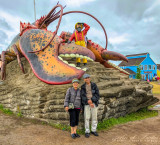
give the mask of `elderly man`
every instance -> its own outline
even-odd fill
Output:
[[[81,92],[82,106],[84,107],[84,111],[85,127],[85,136],[87,139],[90,135],[89,122],[91,116],[92,116],[91,133],[96,136],[98,136],[98,133],[96,132],[98,120],[97,122],[97,111],[99,100],[99,90],[96,84],[92,82],[91,83],[90,75],[88,74],[84,74],[83,79],[84,77],[84,82],[85,82],[81,87]]]

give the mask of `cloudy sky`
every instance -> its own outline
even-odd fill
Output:
[[[96,0],[60,0],[60,4],[66,5],[64,12],[75,10],[79,10],[87,12],[95,16],[104,26],[106,30],[108,37],[109,44],[108,45],[108,50],[115,51],[120,53],[124,55],[142,53],[149,52],[152,58],[156,63],[160,63],[160,0]],[[20,21],[25,22],[34,22],[34,6],[33,4],[34,0],[0,0],[0,51],[5,50],[12,40],[15,35],[19,33],[20,25]],[[101,27],[95,20],[88,16],[81,14],[70,14],[63,17],[58,34],[62,31],[68,31],[73,32],[75,23],[78,22],[84,22],[92,26],[88,33],[88,38],[104,47],[105,47],[105,36]],[[36,0],[36,17],[39,18],[43,15],[47,14],[56,4],[58,0]],[[54,21],[49,27],[48,29],[54,31],[58,21]],[[118,64],[119,62],[114,63]]]

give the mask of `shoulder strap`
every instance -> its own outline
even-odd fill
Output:
[[[82,30],[82,36],[84,42],[83,32]]]
[[[69,88],[69,101],[70,103],[71,94],[70,89],[72,88]]]
[[[78,41],[76,32],[75,30],[75,35],[76,41]]]

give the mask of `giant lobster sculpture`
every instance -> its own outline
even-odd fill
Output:
[[[23,65],[21,61],[21,57],[24,56],[28,61],[35,75],[42,81],[49,84],[65,84],[70,83],[73,78],[80,78],[84,74],[86,70],[75,66],[74,64],[70,64],[61,57],[72,57],[74,58],[79,57],[83,58],[84,57],[91,61],[95,61],[99,62],[108,68],[112,68],[119,69],[123,73],[128,74],[127,72],[117,67],[107,60],[123,60],[127,61],[126,57],[118,53],[107,50],[107,35],[105,30],[103,26],[95,17],[88,13],[81,11],[71,11],[63,13],[64,7],[58,3],[47,15],[42,17],[34,22],[33,24],[20,22],[20,33],[13,39],[11,43],[8,47],[6,51],[2,51],[1,58],[2,63],[1,70],[1,76],[3,81],[6,76],[6,64],[11,61],[17,59],[21,69],[25,74],[24,70]],[[72,33],[62,32],[60,36],[56,35],[63,15],[72,13],[82,13],[90,16],[96,20],[100,24],[104,31],[106,39],[106,45],[105,49],[90,40],[87,41],[87,48],[77,45],[73,41],[70,45],[67,42]],[[47,30],[48,25],[52,22],[59,18],[58,24],[56,28],[56,31],[52,32]],[[56,8],[60,7],[60,11],[56,12]]]

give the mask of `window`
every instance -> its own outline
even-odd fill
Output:
[[[155,65],[153,65],[153,70],[155,70]]]
[[[152,74],[149,74],[149,80],[151,80],[152,76]]]
[[[151,70],[151,65],[148,65],[148,69]]]
[[[140,66],[141,70],[143,70],[143,65]]]
[[[145,74],[143,74],[143,80],[145,80]]]
[[[142,74],[141,77],[142,80],[145,80],[145,74]]]
[[[147,70],[147,65],[145,65],[144,68],[144,70]]]

